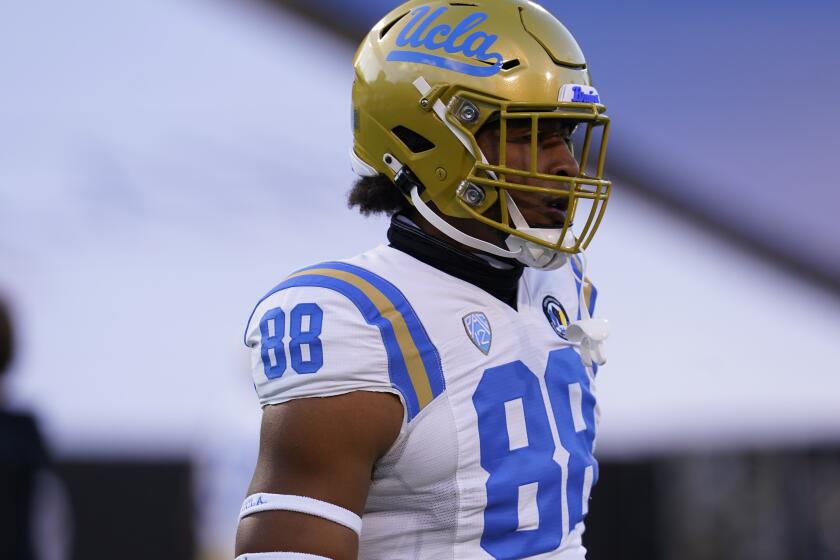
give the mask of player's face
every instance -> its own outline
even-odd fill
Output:
[[[541,119],[538,133],[538,148],[536,171],[542,174],[572,177],[577,176],[579,172],[578,164],[573,154],[571,139],[576,123],[559,119]],[[509,175],[505,178],[508,182],[548,188],[556,191],[557,195],[511,191],[511,195],[528,223],[532,227],[558,228],[563,226],[568,206],[568,199],[565,195],[566,185],[558,182]],[[505,165],[511,168],[527,170],[531,169],[531,119],[521,119],[508,121]],[[498,125],[491,125],[482,130],[477,137],[479,145],[490,163],[497,164],[499,160],[500,142],[500,134]]]

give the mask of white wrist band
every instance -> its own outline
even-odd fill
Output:
[[[330,560],[330,559],[322,556],[303,553],[287,552],[271,552],[269,553],[249,553],[238,556],[235,560]]]
[[[359,535],[361,534],[362,524],[362,519],[351,511],[336,505],[309,497],[290,495],[260,493],[249,496],[244,502],[240,512],[240,519],[255,513],[272,510],[282,510],[303,513],[323,518],[349,528]]]

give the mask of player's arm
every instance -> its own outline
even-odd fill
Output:
[[[392,445],[400,431],[403,418],[403,406],[394,394],[358,391],[334,397],[301,399],[264,408],[261,432],[259,458],[249,491],[250,495],[258,493],[304,496],[341,507],[361,517],[367,496],[374,464]],[[358,537],[353,530],[343,525],[318,516],[290,511],[264,511],[244,517],[240,522],[236,542],[236,554],[267,552],[293,552],[314,554],[337,560],[357,559]]]
[[[268,553],[304,553],[337,560],[356,559],[362,515],[375,462],[392,446],[406,422],[401,388],[392,382],[393,351],[382,331],[379,313],[342,274],[331,275],[320,268],[321,273],[292,276],[259,301],[245,330],[245,344],[251,348],[253,382],[263,408],[258,464],[240,518],[236,548],[237,555]],[[292,556],[253,556],[253,560],[271,560]]]

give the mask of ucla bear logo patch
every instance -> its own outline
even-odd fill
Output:
[[[484,313],[480,312],[473,312],[463,317],[462,321],[469,337],[478,349],[486,355],[488,354],[491,346],[492,338],[492,330],[488,319]]]

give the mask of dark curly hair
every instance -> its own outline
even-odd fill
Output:
[[[0,374],[1,376],[11,362],[13,357],[14,341],[11,318],[10,313],[1,298],[0,301]]]
[[[380,174],[374,177],[362,177],[357,180],[348,195],[348,208],[358,208],[359,212],[365,216],[380,214],[391,216],[399,212],[411,209],[412,205],[397,188],[387,176]]]

